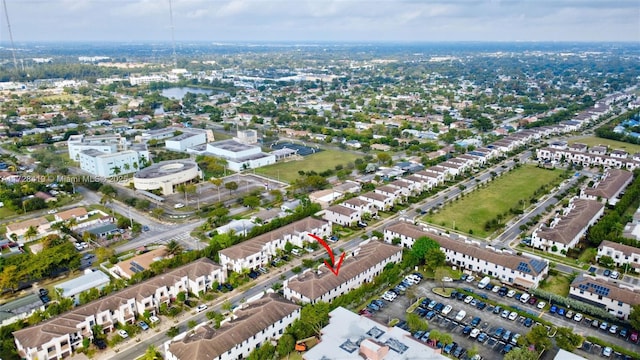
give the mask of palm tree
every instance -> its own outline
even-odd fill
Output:
[[[218,197],[220,203],[221,200],[220,195],[220,188],[223,183],[223,180],[218,178],[210,178],[209,181],[211,184],[215,186],[218,193]]]
[[[177,241],[175,239],[170,241],[169,241],[166,246],[167,253],[170,255],[174,256],[179,254],[182,253],[183,249],[182,245]]]
[[[27,240],[28,241],[32,240],[34,237],[38,235],[38,231],[37,230],[34,226],[30,226],[26,231],[24,235]]]
[[[131,170],[131,165],[129,163],[125,163],[123,166],[126,172],[129,172],[130,168]]]
[[[114,175],[117,175],[121,173],[121,168],[119,166],[115,166],[112,168],[111,169]]]

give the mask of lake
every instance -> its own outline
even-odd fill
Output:
[[[188,87],[171,87],[173,88],[164,89],[160,92],[162,96],[174,99],[182,99],[187,93],[202,94],[210,95],[214,92],[211,90],[198,88]]]

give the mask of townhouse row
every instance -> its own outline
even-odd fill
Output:
[[[229,321],[223,321],[218,329],[207,323],[180,335],[164,343],[165,359],[170,360],[189,360],[196,359],[219,360],[227,360],[246,359],[252,351],[258,348],[266,342],[279,339],[290,324],[300,317],[301,306],[289,301],[274,293],[270,293],[236,310]]]
[[[620,168],[629,170],[633,170],[640,167],[640,152],[629,157],[626,152],[616,150],[609,154],[603,154],[600,150],[593,152],[578,151],[573,148],[546,147],[541,149],[536,149],[536,155],[538,159],[542,161],[555,163],[568,162],[575,165],[588,166],[601,166],[609,168]]]
[[[640,293],[621,286],[610,279],[602,279],[586,275],[582,275],[575,278],[570,287],[569,297],[589,304],[604,309],[612,315],[622,320],[628,320],[629,316],[634,305],[640,304]]]
[[[116,323],[124,324],[128,323],[133,324],[137,318],[147,311],[152,314],[156,314],[162,304],[169,304],[182,292],[189,292],[197,295],[211,288],[214,283],[226,282],[226,274],[223,267],[206,258],[202,258],[187,265],[175,269],[100,299],[75,308],[54,318],[36,325],[13,332],[14,338],[19,355],[24,359],[30,360],[41,359],[59,359],[73,354],[77,349],[82,347],[82,340],[86,338],[93,339],[94,325],[100,325],[105,333],[114,331]]]
[[[308,217],[301,220],[247,240],[240,243],[219,251],[219,257],[220,263],[225,269],[240,272],[244,269],[256,269],[267,265],[277,254],[278,250],[284,250],[287,243],[303,248],[304,243],[308,243],[316,241],[309,234],[324,238],[331,236],[332,230],[332,223]]]
[[[610,257],[613,259],[615,266],[622,266],[627,263],[637,271],[640,271],[640,248],[639,248],[606,240],[599,245],[596,257],[596,260],[599,261],[601,257],[606,256]]]
[[[604,173],[592,186],[582,189],[580,197],[586,199],[602,201],[610,205],[615,205],[619,197],[633,180],[633,174],[629,171],[617,169],[607,169]]]
[[[382,272],[385,266],[390,263],[399,263],[402,259],[402,248],[397,246],[384,243],[380,241],[369,240],[363,242],[345,258],[337,276],[323,265],[314,270],[310,269],[285,281],[283,285],[285,298],[305,303],[315,303],[319,301],[330,302],[337,297],[342,295],[371,281]],[[336,260],[340,255],[336,255]]]
[[[580,240],[586,233],[589,227],[596,223],[604,213],[604,206],[601,202],[594,200],[582,199],[575,197],[570,200],[568,205],[561,214],[556,215],[549,225],[543,224],[539,225],[532,233],[531,240],[531,246],[538,249],[563,255],[572,248],[576,246]]]
[[[441,233],[434,229],[423,228],[406,222],[399,222],[384,228],[384,241],[390,243],[395,239],[399,239],[401,245],[407,248],[411,248],[416,240],[423,237],[431,238],[440,244],[441,250],[445,253],[447,263],[454,265],[462,269],[494,277],[504,283],[516,285],[526,289],[537,287],[541,281],[546,277],[549,267],[545,260],[516,255],[509,251],[502,251],[489,247],[484,247],[476,242],[461,240],[455,240]]]

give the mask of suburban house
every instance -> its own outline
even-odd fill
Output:
[[[361,186],[362,185],[357,182],[353,181],[347,181],[341,184],[333,186],[333,190],[343,194],[347,194],[348,193],[353,194],[357,193],[361,191]]]
[[[216,329],[208,323],[198,326],[193,330],[179,335],[164,343],[165,356],[166,360],[189,360],[193,359],[232,360],[247,358],[251,352],[265,342],[279,339],[284,332],[285,328],[300,317],[300,306],[287,300],[276,294],[270,293],[257,300],[249,303],[234,312],[230,321],[223,321],[220,327]]]
[[[592,187],[587,187],[581,191],[581,198],[600,201],[600,200],[614,206],[619,196],[630,183],[633,179],[633,174],[629,171],[617,169],[608,169],[599,181],[595,182]]]
[[[7,224],[6,227],[6,234],[7,238],[13,238],[14,236],[21,240],[32,240],[42,237],[48,234],[51,230],[50,223],[43,217],[39,217],[15,223]],[[29,230],[29,228],[35,229],[36,235],[32,238],[26,239],[26,234]]]
[[[416,240],[421,237],[428,237],[439,243],[448,263],[463,269],[494,277],[503,282],[527,288],[537,287],[540,281],[546,277],[549,268],[547,262],[541,259],[516,255],[508,251],[503,251],[481,246],[476,242],[453,239],[432,229],[423,229],[418,226],[404,222],[399,222],[384,229],[384,240],[390,244],[396,237],[404,247],[411,248]]]
[[[403,190],[397,187],[389,185],[383,185],[374,189],[374,192],[392,198],[394,203],[399,202],[404,202],[405,195]]]
[[[284,250],[286,243],[289,242],[295,246],[302,247],[304,242],[310,242],[314,241],[308,234],[312,234],[322,237],[330,237],[332,230],[331,223],[324,221],[308,217],[306,218],[272,231],[247,240],[222,250],[219,252],[220,262],[225,269],[240,272],[244,269],[254,269],[268,264],[272,257],[275,257],[278,249]]]
[[[361,195],[357,198],[366,201],[370,203],[378,210],[382,211],[386,211],[392,208],[394,204],[394,198],[390,196],[384,195],[377,192],[368,192]]]
[[[323,219],[324,219],[333,223],[348,227],[355,226],[357,222],[361,221],[361,214],[358,210],[339,205],[334,205],[324,210]]]
[[[402,261],[402,247],[386,244],[380,241],[369,240],[363,242],[345,258],[339,272],[338,276],[334,275],[325,265],[321,265],[317,270],[308,270],[302,274],[296,275],[284,282],[284,297],[305,303],[314,303],[318,301],[330,302],[335,298],[359,287],[364,283],[372,281],[375,276],[379,275],[387,264],[392,262],[396,263]]]
[[[343,197],[343,193],[339,192],[334,189],[328,189],[324,190],[320,190],[309,194],[309,199],[310,201],[321,205],[322,208],[327,208],[330,204],[339,199]]]
[[[640,304],[640,293],[620,286],[610,281],[585,275],[580,275],[574,279],[570,286],[569,298],[573,298],[603,309],[615,316],[623,320],[627,320],[631,312],[632,305]]]
[[[400,190],[402,196],[407,197],[411,196],[412,194],[420,192],[415,184],[415,183],[410,182],[403,179],[398,179],[388,184],[391,186],[396,188]]]
[[[42,359],[58,359],[72,355],[74,351],[82,347],[82,339],[87,338],[93,338],[93,325],[100,325],[106,333],[114,331],[116,321],[122,324],[135,322],[137,317],[141,316],[146,310],[154,314],[162,303],[168,303],[177,297],[178,293],[188,291],[197,295],[202,291],[210,288],[214,282],[226,282],[226,275],[221,266],[217,265],[207,258],[202,258],[193,262],[160,275],[79,307],[36,325],[19,330],[13,333],[18,353],[23,359],[31,360]]]
[[[556,252],[560,254],[564,254],[576,245],[591,225],[592,225],[603,215],[604,209],[604,205],[598,201],[575,198],[573,198],[561,216],[556,216],[552,221],[550,226],[542,225],[532,232],[531,246],[545,251]]]
[[[352,360],[360,360],[364,359],[379,360],[386,359],[390,360],[403,359],[438,360],[445,360],[450,359],[444,355],[440,354],[441,350],[437,350],[412,337],[410,333],[396,326],[389,327],[374,320],[357,314],[342,307],[338,307],[329,313],[330,318],[329,324],[322,329],[320,342],[303,355],[304,360],[325,360],[329,359]]]
[[[77,222],[87,220],[89,216],[88,213],[84,207],[77,207],[79,208],[74,208],[56,213],[54,217],[55,222],[62,222],[67,221],[73,218]]]
[[[624,264],[629,264],[636,269],[640,269],[640,248],[635,247],[610,241],[605,240],[599,245],[596,260],[598,260],[603,256],[608,256],[612,258],[616,266],[621,266]]]

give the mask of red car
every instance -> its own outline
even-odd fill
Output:
[[[367,317],[371,317],[372,315],[368,310],[364,309],[359,311],[359,314],[364,316]]]
[[[636,343],[638,342],[639,335],[637,331],[633,331],[630,336],[629,339],[631,342]]]
[[[532,297],[528,300],[528,304],[533,305],[535,305],[537,303],[538,299],[534,297]]]

